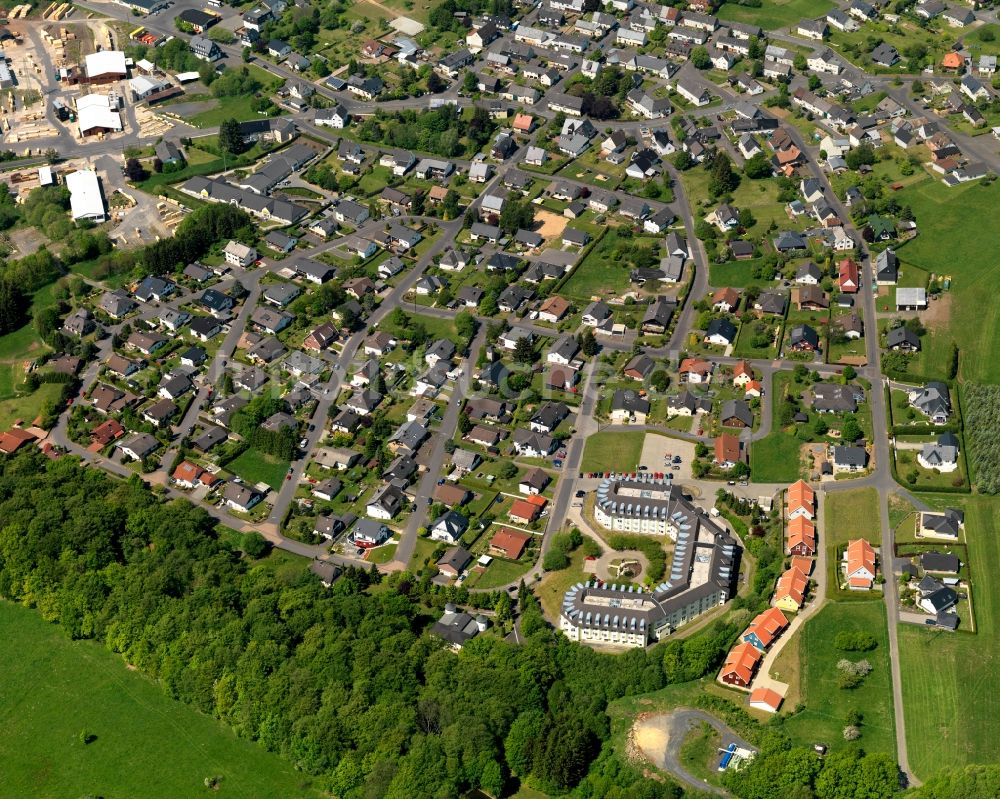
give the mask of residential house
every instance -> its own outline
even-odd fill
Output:
[[[867,540],[859,538],[849,541],[843,559],[844,576],[848,586],[852,590],[869,590],[873,588],[876,575],[876,553]]]

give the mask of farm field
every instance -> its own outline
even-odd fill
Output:
[[[70,641],[59,628],[44,621],[37,612],[4,602],[0,604],[0,626],[4,631],[0,647],[5,665],[5,687],[0,704],[6,733],[0,741],[0,756],[4,763],[4,795],[38,798],[92,795],[184,799],[212,794],[204,785],[205,777],[221,777],[219,796],[272,798],[314,797],[319,795],[303,785],[303,777],[290,764],[250,742],[238,738],[222,724],[169,697],[153,682],[127,669],[120,659],[92,641]],[[87,746],[78,740],[83,729],[97,737]]]
[[[734,4],[723,5],[718,11],[719,19],[758,25],[768,30],[786,27],[794,24],[804,18],[815,18],[833,8],[833,3],[822,0],[777,0],[766,4],[760,8],[745,7]]]
[[[938,180],[928,178],[897,193],[899,202],[911,206],[920,229],[920,236],[899,248],[900,260],[936,274],[952,276],[951,291],[931,305],[931,311],[938,320],[928,323],[929,333],[923,340],[924,352],[920,354],[921,373],[945,376],[951,342],[956,342],[960,349],[960,378],[985,382],[1000,382],[1000,365],[992,355],[1000,344],[1000,304],[991,301],[1000,275],[1000,263],[980,243],[1000,238],[1000,217],[996,214],[970,215],[962,210],[972,207],[996,207],[1000,200],[1000,185],[971,183],[949,190]],[[967,315],[975,307],[976,324],[967,324]]]
[[[784,728],[796,743],[803,745],[822,742],[834,749],[861,747],[867,752],[895,753],[895,740],[885,607],[881,600],[871,599],[865,602],[827,603],[798,633],[802,638],[799,650],[799,679],[800,701],[806,705],[804,710],[786,719]],[[867,658],[874,669],[859,687],[849,690],[839,688],[837,662],[843,658],[855,661]],[[844,630],[870,633],[879,643],[872,652],[842,652],[833,645],[835,634]],[[850,710],[862,711],[861,739],[851,743],[843,741],[842,730],[847,724],[846,717]]]
[[[265,483],[276,490],[280,487],[289,467],[289,463],[267,454],[250,449],[244,452],[226,467],[250,484]]]
[[[919,499],[937,507],[961,507],[966,511],[966,535],[972,579],[977,590],[972,601],[978,633],[961,632],[945,633],[903,624],[898,629],[903,695],[910,762],[918,776],[925,779],[940,769],[974,763],[994,763],[996,759],[996,742],[1000,734],[1000,696],[992,688],[992,679],[1000,665],[1000,600],[996,582],[991,578],[1000,568],[1000,541],[994,533],[1000,524],[1000,508],[995,498],[985,496],[919,495]],[[935,709],[934,713],[925,712],[930,703]]]

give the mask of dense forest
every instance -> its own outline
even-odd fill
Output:
[[[684,792],[671,782],[647,779],[610,750],[607,704],[614,699],[693,679],[715,668],[738,628],[718,623],[688,640],[613,657],[574,644],[549,629],[532,594],[521,591],[523,645],[514,646],[493,635],[480,636],[455,655],[425,629],[454,591],[404,573],[381,581],[378,575],[351,569],[327,591],[305,569],[294,578],[241,554],[217,534],[214,519],[185,501],[163,501],[137,478],[122,482],[66,456],[54,462],[31,452],[6,460],[0,482],[0,595],[32,607],[76,638],[95,638],[158,681],[166,693],[222,720],[238,733],[291,760],[321,789],[343,798],[453,799],[478,786],[493,795],[509,795],[523,779],[550,793],[617,799],[679,799]],[[731,788],[742,796],[835,799],[886,798],[894,791],[895,767],[890,758],[853,752],[821,760],[806,749],[793,749],[777,723],[762,727],[745,718],[764,754]],[[929,799],[951,799],[950,786],[987,785],[989,774],[954,778],[921,795]]]

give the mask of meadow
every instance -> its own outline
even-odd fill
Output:
[[[976,589],[973,604],[977,632],[945,632],[902,623],[898,629],[900,660],[908,749],[911,764],[919,778],[926,778],[942,768],[996,762],[996,742],[1000,736],[1000,695],[993,688],[993,680],[1000,665],[1000,600],[994,576],[1000,568],[1000,541],[995,533],[1000,525],[1000,509],[995,499],[986,496],[920,495],[920,499],[936,507],[962,507],[966,513],[966,533],[970,572]]]
[[[220,723],[165,695],[155,683],[126,667],[120,659],[93,641],[70,641],[58,626],[46,623],[36,611],[0,601],[0,651],[6,667],[0,707],[5,733],[0,739],[0,758],[4,763],[3,795],[41,798],[74,796],[141,796],[150,799],[183,799],[213,794],[203,782],[209,777],[220,777],[217,796],[274,799],[317,796],[287,762],[248,741],[239,739]],[[96,738],[84,745],[79,735],[85,731]]]
[[[1000,263],[983,243],[1000,239],[1000,214],[969,213],[969,208],[996,208],[1000,202],[1000,184],[973,182],[950,189],[936,179],[928,178],[898,192],[898,201],[911,207],[919,227],[919,236],[898,249],[899,257],[903,262],[951,279],[951,289],[939,303],[948,303],[943,310],[932,307],[935,316],[944,318],[928,325],[929,334],[923,338],[917,369],[921,374],[945,377],[952,341],[960,347],[960,378],[985,382],[1000,382],[1000,364],[994,356],[1000,342],[1000,303],[990,301],[1000,278]],[[974,314],[975,324],[969,324],[970,314]]]

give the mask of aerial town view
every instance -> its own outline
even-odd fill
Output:
[[[990,0],[331,0],[0,0],[0,653],[1,799],[552,799],[996,799],[1000,794],[1000,501],[1000,18]]]

